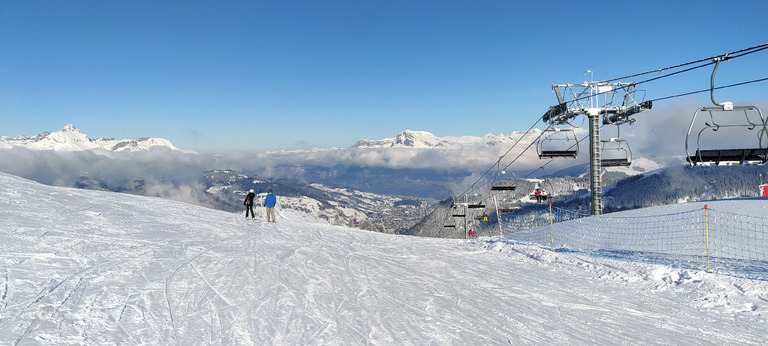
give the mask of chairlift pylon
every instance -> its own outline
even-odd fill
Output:
[[[729,162],[742,164],[749,163],[765,164],[768,159],[768,126],[765,118],[759,108],[755,106],[734,106],[732,102],[717,102],[714,97],[714,79],[720,62],[729,59],[726,57],[714,58],[715,65],[711,77],[710,97],[714,106],[698,108],[695,112],[688,130],[685,143],[686,159],[692,166],[703,165],[718,165]],[[726,144],[719,143],[717,147],[702,146],[702,136],[704,134],[716,134],[719,140],[738,139],[738,145],[732,143]],[[692,154],[690,153],[691,141],[691,134],[695,125],[700,125],[700,120],[697,124],[697,117],[703,113],[708,113],[709,117],[704,119],[704,124],[696,135],[696,151]],[[744,138],[748,138],[747,133],[754,134],[752,145],[745,145]],[[743,112],[743,117],[736,116],[739,112]],[[754,140],[756,136],[757,142],[755,146]]]

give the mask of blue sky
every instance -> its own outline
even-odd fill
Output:
[[[26,1],[1,1],[0,13],[0,135],[12,136],[58,130],[71,123],[92,137],[102,136],[118,138],[164,137],[179,147],[204,152],[257,151],[281,149],[349,147],[358,139],[382,139],[406,129],[429,131],[439,136],[499,134],[528,129],[556,100],[550,86],[554,83],[581,83],[586,69],[594,71],[595,80],[618,77],[695,60],[768,42],[768,1],[604,1]],[[724,63],[718,73],[718,85],[768,77],[768,50]],[[710,69],[703,69],[644,85],[649,99],[708,88]],[[768,81],[722,91],[722,97],[735,102],[768,99]],[[707,93],[685,99],[708,103]]]

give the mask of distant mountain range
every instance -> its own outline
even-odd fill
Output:
[[[500,135],[488,134],[481,137],[471,136],[466,136],[456,137],[452,136],[438,137],[431,133],[426,131],[421,131],[405,130],[398,134],[393,138],[387,138],[379,140],[362,139],[357,141],[351,148],[405,148],[426,149],[430,148],[445,149],[464,149],[468,147],[485,146],[511,145],[518,141],[526,132],[514,132],[510,135],[498,134]],[[542,131],[538,129],[534,129],[521,141],[529,143],[537,138]]]
[[[169,140],[160,138],[151,138],[147,137],[135,139],[128,139],[116,140],[112,138],[98,137],[93,140],[70,123],[58,132],[44,132],[31,137],[23,135],[12,138],[4,136],[0,137],[0,148],[23,147],[34,150],[73,151],[96,150],[100,149],[111,151],[142,151],[157,147],[163,147],[172,150],[179,150]]]
[[[530,146],[539,134],[538,130],[502,135],[439,137],[425,131],[406,130],[391,138],[376,140],[361,139],[350,148],[275,154],[265,153],[253,154],[258,162],[270,162],[270,166],[260,169],[225,169],[230,165],[237,167],[239,160],[210,157],[180,150],[163,138],[146,138],[117,140],[101,137],[92,140],[71,124],[59,131],[42,133],[34,136],[0,137],[0,148],[26,148],[31,150],[6,150],[0,164],[0,170],[53,185],[106,190],[176,199],[229,211],[240,211],[244,192],[251,188],[261,192],[272,187],[282,199],[282,207],[301,210],[332,223],[349,225],[354,219],[368,229],[416,235],[461,237],[461,233],[445,235],[443,224],[448,209],[444,207],[432,208],[441,200],[450,205],[450,195],[461,192],[476,181],[489,188],[481,174],[503,153],[515,143],[524,148]],[[634,156],[630,167],[603,168],[605,212],[713,198],[727,198],[756,195],[755,182],[762,175],[768,179],[766,167],[690,167]],[[499,203],[516,210],[513,215],[537,220],[542,207],[527,196],[537,184],[557,196],[551,200],[559,207],[582,212],[589,212],[588,164],[581,159],[561,161],[544,171],[518,171],[517,190],[498,197]],[[421,167],[399,166],[386,163],[408,161],[431,162]],[[100,155],[99,150],[114,151],[115,155]],[[534,153],[531,162],[540,162]],[[345,161],[337,157],[353,158]]]

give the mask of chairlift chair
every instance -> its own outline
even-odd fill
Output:
[[[538,155],[540,159],[571,158],[575,159],[578,155],[579,147],[575,132],[571,129],[563,129],[550,127],[543,132],[542,136],[538,139],[537,148]]]
[[[455,229],[457,227],[456,222],[456,220],[452,218],[449,218],[444,221],[444,228],[451,228]]]
[[[454,217],[459,217],[461,218],[466,217],[466,209],[467,203],[465,203],[459,202],[458,198],[454,196],[453,201],[451,207],[451,216]]]
[[[510,213],[514,211],[516,210],[514,209],[519,209],[521,208],[517,206],[516,207],[514,202],[515,198],[515,197],[510,196],[509,198],[502,198],[498,200],[496,207],[496,211],[500,213]]]
[[[494,173],[491,188],[492,191],[512,191],[516,190],[516,176],[513,172],[509,172],[502,170],[498,169],[499,162],[497,162],[497,172]]]
[[[612,138],[608,140],[601,140],[601,166],[606,167],[628,166],[631,165],[632,155],[631,150],[627,141],[619,138]]]
[[[529,195],[529,199],[532,200],[537,200],[537,196],[535,193],[536,189],[539,189],[541,193],[540,196],[542,201],[546,201],[550,196],[541,186],[541,184],[536,182],[531,183],[533,186]]]
[[[513,204],[504,202],[500,202],[497,211],[500,213],[511,213],[520,208],[519,206],[514,206]]]
[[[485,213],[482,215],[475,216],[475,220],[477,220],[483,222],[487,222],[490,220],[490,216],[486,213]]]
[[[715,65],[711,77],[710,95],[714,107],[702,107],[696,110],[693,117],[686,137],[685,148],[687,161],[693,166],[710,164],[719,165],[726,162],[730,162],[742,164],[749,163],[765,164],[768,159],[768,126],[765,118],[759,108],[755,106],[734,106],[732,102],[716,102],[714,96],[714,78],[720,62],[729,59],[726,57],[714,58]],[[714,134],[720,139],[729,139],[738,138],[742,144],[747,144],[742,139],[750,137],[745,134],[753,134],[752,144],[746,145],[727,145],[712,149],[702,147],[702,137],[703,133]],[[698,116],[703,113],[708,113],[710,118],[704,118],[704,124],[696,135],[696,150],[693,155],[689,152],[691,145],[691,134],[695,125],[701,125],[696,121]],[[745,117],[733,116],[741,112]],[[757,143],[753,142],[756,136]],[[733,122],[724,122],[729,120]]]
[[[467,199],[467,208],[472,209],[477,209],[484,208],[486,207],[483,200],[483,196],[479,194],[475,194],[473,195],[469,195],[465,196]]]
[[[765,164],[768,158],[768,132],[764,118],[759,108],[754,106],[733,106],[729,103],[726,107],[701,107],[695,112],[686,137],[686,159],[693,166],[710,164],[719,165],[726,162],[730,162],[742,164],[749,163]],[[727,147],[712,148],[702,147],[702,136],[704,134],[716,134],[718,138],[739,139],[742,145],[738,146],[732,144]],[[697,117],[704,112],[708,113],[709,117],[696,135],[696,150],[692,156],[690,152],[691,140],[691,133],[696,123]],[[721,118],[726,115],[732,115],[741,111],[745,116],[737,123],[722,123]],[[742,139],[751,137],[752,146],[748,144]],[[750,132],[754,136],[747,136]],[[728,134],[723,137],[723,132]],[[755,117],[759,118],[759,123]]]
[[[456,208],[452,208],[452,212],[451,216],[454,217],[458,217],[462,218],[466,216],[465,210],[463,209],[459,209],[459,207],[454,207]]]

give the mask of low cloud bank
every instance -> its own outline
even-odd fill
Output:
[[[509,148],[481,147],[464,150],[444,149],[373,148],[369,149],[356,148],[303,151],[221,155],[196,154],[169,150],[161,148],[138,152],[111,152],[96,150],[69,152],[43,151],[15,147],[0,150],[0,171],[19,176],[45,184],[58,186],[96,188],[160,197],[211,207],[215,206],[202,181],[203,172],[210,169],[228,169],[254,173],[266,177],[275,177],[272,173],[276,167],[287,165],[305,167],[333,167],[339,165],[347,167],[378,167],[400,169],[455,170],[484,173],[499,157],[501,151]],[[519,163],[528,162],[526,167],[534,169],[539,162],[534,150],[520,158]]]
[[[73,187],[78,186],[87,186],[93,188],[102,188],[113,191],[128,192],[177,200],[211,207],[214,203],[204,194],[204,188],[200,180],[203,171],[215,162],[200,155],[177,152],[165,149],[152,150],[141,152],[117,152],[95,151],[63,152],[30,150],[23,148],[0,149],[0,171],[19,176],[49,185]]]
[[[530,142],[522,142],[508,153],[511,145],[479,145],[462,149],[362,148],[324,149],[219,155],[199,154],[156,148],[147,151],[131,152],[113,152],[98,150],[63,152],[32,150],[19,147],[0,148],[0,171],[12,174],[50,185],[95,187],[173,199],[210,207],[214,205],[201,180],[203,172],[210,169],[229,169],[254,173],[266,177],[272,177],[276,167],[285,166],[307,167],[314,166],[377,167],[397,169],[457,170],[476,173],[455,186],[459,193],[486,171],[495,170],[495,164],[501,155],[506,155],[499,166],[503,169],[526,173],[537,169],[549,161],[538,159],[535,144],[529,146]],[[655,160],[685,155],[685,136],[695,110],[702,105],[679,102],[640,113],[636,125],[621,127],[621,137],[630,143],[634,158],[643,157]],[[758,130],[743,135],[733,134],[718,137],[708,133],[707,146],[734,145],[734,141],[744,140],[745,145],[758,146]],[[582,141],[579,160],[557,160],[545,166],[548,173],[587,162],[589,145],[587,140]],[[603,130],[603,140],[615,136],[615,130],[606,125]],[[579,140],[586,135],[586,130],[582,127],[577,134]],[[763,109],[768,109],[768,101],[756,102]],[[768,135],[762,145],[768,145]]]

